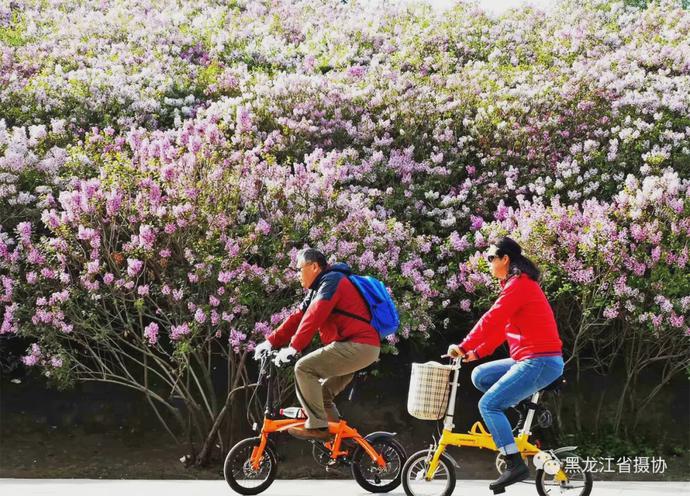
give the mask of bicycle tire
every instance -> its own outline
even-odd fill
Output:
[[[552,496],[545,490],[544,481],[546,474],[543,469],[539,469],[536,473],[535,481],[538,494],[541,496]],[[593,484],[593,478],[591,472],[585,471],[581,471],[584,475],[584,486],[582,491],[576,496],[589,496],[591,492]],[[579,458],[575,453],[567,452],[558,454],[559,459],[564,459],[568,457],[575,457]]]
[[[412,476],[411,472],[415,466],[422,462],[424,469],[428,464],[433,453],[430,455],[428,450],[421,450],[410,456],[405,464],[401,475],[403,488],[407,496],[418,496],[410,485],[410,481]],[[455,465],[449,457],[445,453],[441,455],[439,462],[439,467],[436,472],[435,477],[441,468],[447,475],[448,481],[444,488],[436,496],[448,496],[452,495],[456,485]]]
[[[251,448],[259,445],[261,439],[259,436],[242,440],[235,444],[226,457],[223,469],[225,480],[233,491],[243,495],[256,495],[266,490],[273,482],[275,478],[277,470],[277,464],[276,457],[271,448],[267,445],[264,450],[264,457],[262,460],[262,466],[267,460],[269,464],[267,477],[263,482],[254,487],[246,487],[241,485],[236,478],[233,463],[240,461],[242,464],[242,470],[245,471],[245,465],[250,460],[246,459],[246,451],[248,448],[251,455]]]
[[[380,438],[369,443],[379,452],[383,452],[386,446],[392,449],[399,459],[399,466],[394,478],[390,483],[382,485],[376,485],[372,484],[368,481],[363,473],[361,464],[366,460],[372,461],[368,455],[359,445],[352,456],[351,471],[353,476],[358,484],[364,489],[372,493],[386,493],[391,491],[399,486],[401,482],[401,476],[403,467],[406,461],[406,454],[402,445],[393,439],[389,438]]]

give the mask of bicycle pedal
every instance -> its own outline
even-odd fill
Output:
[[[328,463],[325,467],[326,472],[332,473],[336,473],[341,474],[345,473],[345,468],[346,468],[341,461],[337,460],[332,460],[332,461]]]

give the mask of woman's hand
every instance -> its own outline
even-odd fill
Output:
[[[452,358],[456,358],[459,356],[464,356],[459,346],[455,344],[452,344],[448,346],[447,355],[451,357]]]
[[[471,362],[479,359],[475,351],[473,349],[466,354],[464,356],[463,361],[466,362]]]
[[[466,353],[463,352],[457,344],[451,344],[448,348],[447,355],[453,358],[462,357],[464,362],[470,362],[479,359],[474,351],[470,351]]]

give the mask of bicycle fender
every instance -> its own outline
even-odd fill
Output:
[[[367,434],[364,438],[365,440],[371,443],[373,441],[377,439],[386,438],[391,438],[396,437],[397,433],[388,432],[384,431],[378,431]]]
[[[577,448],[577,446],[564,446],[566,447],[561,447],[554,450],[552,450],[554,454],[557,454],[563,452],[575,451]]]
[[[444,456],[448,458],[453,464],[455,468],[460,468],[460,466],[451,454],[446,450],[445,450],[442,456]]]

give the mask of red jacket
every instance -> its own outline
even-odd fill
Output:
[[[288,344],[299,352],[308,346],[318,329],[321,341],[325,345],[335,341],[349,341],[376,346],[380,346],[380,338],[378,333],[370,324],[352,317],[338,313],[338,311],[347,312],[367,319],[371,318],[367,304],[347,276],[350,270],[347,264],[336,264],[320,274],[311,286],[307,295],[300,305],[299,309],[293,313],[273,332],[267,338],[273,347],[284,346]]]
[[[497,347],[507,340],[509,345],[510,357],[517,361],[529,358],[545,356],[558,356],[562,354],[562,346],[552,309],[539,284],[524,273],[501,282],[502,291],[493,305],[480,319],[459,346],[465,353],[473,349],[479,358],[492,354]]]

